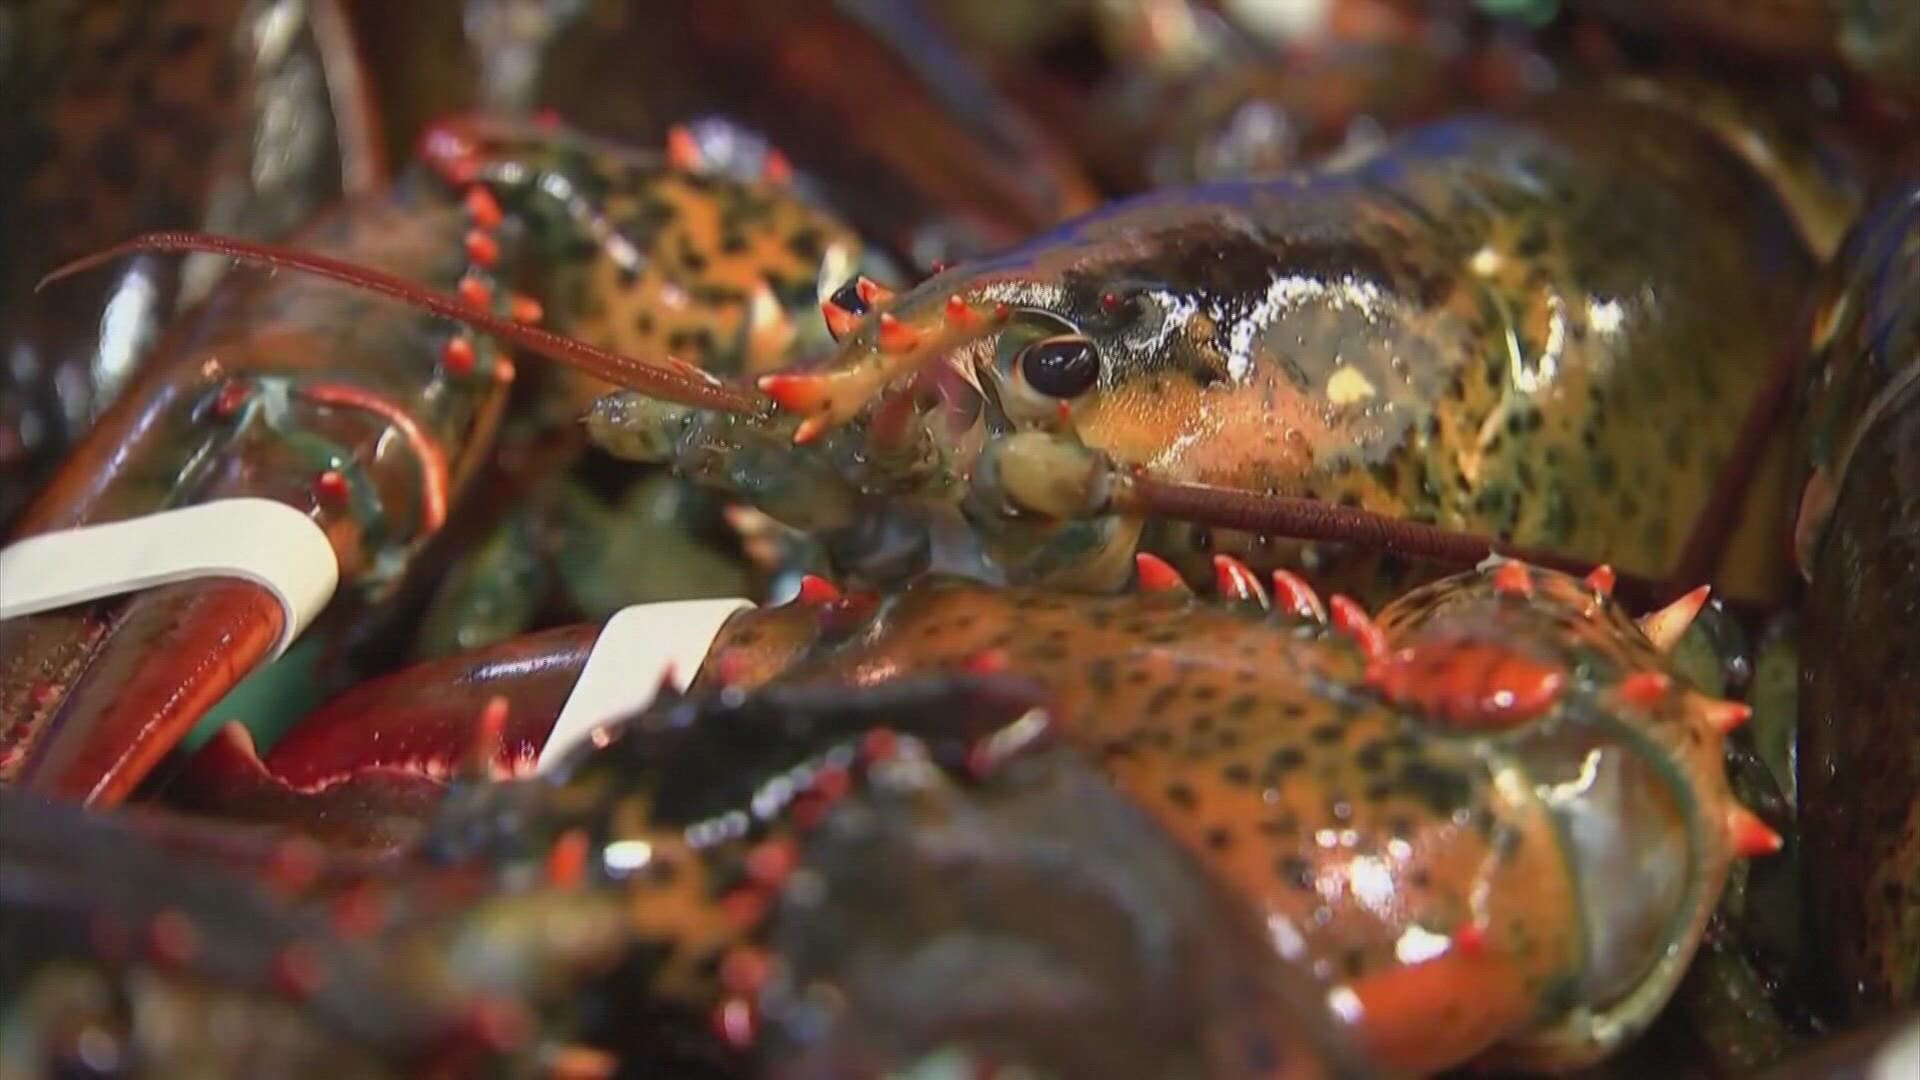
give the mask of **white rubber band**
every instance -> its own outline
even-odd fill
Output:
[[[183,581],[205,578],[239,578],[261,586],[274,596],[283,610],[282,628],[271,657],[277,659],[330,601],[339,580],[339,565],[325,534],[308,515],[280,502],[261,498],[223,499],[131,519],[35,535],[0,550],[0,621]]]
[[[663,678],[671,673],[678,688],[685,689],[723,627],[736,613],[755,607],[750,601],[728,598],[638,604],[617,612],[605,625],[588,656],[580,676],[559,715],[538,760],[536,771],[546,771],[598,728],[639,711],[652,700]]]

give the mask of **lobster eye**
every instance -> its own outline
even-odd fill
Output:
[[[1077,397],[1093,387],[1100,374],[1100,359],[1094,344],[1082,335],[1064,335],[1044,339],[1027,346],[1021,353],[1018,361],[1020,373],[1028,385],[1038,392],[1054,398],[1067,399]]]

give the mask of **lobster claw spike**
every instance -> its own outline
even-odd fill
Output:
[[[863,275],[856,278],[854,285],[856,293],[869,307],[878,307],[892,300],[895,292]]]
[[[879,315],[877,338],[880,349],[884,352],[896,355],[909,352],[918,346],[921,340],[921,332],[889,313],[884,312]]]
[[[975,317],[971,308],[959,295],[948,297],[943,309],[944,318],[948,325],[958,328],[967,326]]]
[[[829,334],[837,342],[843,339],[858,323],[859,315],[838,304],[832,298],[821,300],[820,307]]]
[[[1751,718],[1753,712],[1752,707],[1742,702],[1695,695],[1692,700],[1692,709],[1714,730],[1723,736],[1737,729]]]
[[[1618,689],[1619,697],[1627,703],[1643,708],[1652,708],[1664,700],[1672,686],[1672,679],[1663,672],[1641,671],[1629,675],[1620,682]]]
[[[829,388],[828,378],[822,374],[810,373],[776,373],[761,377],[757,383],[758,388],[782,408],[796,412],[814,412],[826,404]]]
[[[793,444],[799,446],[808,444],[816,440],[828,427],[830,422],[826,416],[813,416],[808,418],[796,427],[792,437]]]
[[[1533,583],[1531,573],[1525,564],[1516,560],[1508,560],[1500,564],[1491,574],[1491,584],[1498,594],[1523,598],[1530,597],[1533,592]]]
[[[1222,597],[1238,601],[1255,603],[1264,610],[1271,606],[1265,590],[1252,570],[1242,561],[1230,555],[1218,554],[1213,557],[1216,588]]]
[[[1727,823],[1730,844],[1735,853],[1743,857],[1752,857],[1777,853],[1783,846],[1783,838],[1749,809],[1736,805],[1728,812]]]
[[[771,184],[781,186],[791,182],[793,175],[793,166],[784,154],[777,149],[769,149],[764,157],[761,173],[762,179]]]
[[[964,673],[976,675],[994,675],[1006,671],[1010,664],[1010,658],[1004,649],[996,648],[987,648],[962,660],[960,667]]]
[[[505,696],[497,695],[488,699],[480,712],[462,771],[471,778],[484,780],[493,778],[496,763],[503,755],[506,742],[506,724],[509,712],[509,701]]]
[[[700,171],[706,166],[705,156],[697,141],[689,129],[680,125],[674,125],[668,130],[666,142],[666,153],[668,164],[674,169],[684,171]]]
[[[1357,602],[1343,595],[1334,595],[1329,602],[1331,624],[1337,630],[1351,638],[1359,647],[1365,660],[1373,661],[1382,658],[1387,653],[1387,642],[1385,634]]]
[[[1186,593],[1190,591],[1181,575],[1170,563],[1150,553],[1141,552],[1136,554],[1135,561],[1138,586],[1141,592],[1176,592]]]
[[[1321,623],[1327,622],[1326,609],[1314,589],[1299,575],[1284,569],[1275,569],[1272,574],[1272,593],[1275,605],[1278,610]]]
[[[1611,598],[1616,582],[1616,574],[1610,565],[1602,564],[1590,572],[1584,580],[1586,585],[1602,599]]]
[[[807,604],[817,604],[829,602],[840,598],[841,592],[831,581],[818,575],[808,574],[803,576],[799,585],[796,602]]]
[[[1664,607],[1637,620],[1637,624],[1657,649],[1663,652],[1671,652],[1707,602],[1711,586],[1702,585]]]

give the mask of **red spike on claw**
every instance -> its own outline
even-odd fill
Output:
[[[1584,580],[1587,586],[1601,598],[1610,598],[1616,585],[1616,575],[1611,566],[1603,564],[1597,567],[1588,574]]]
[[[962,671],[969,674],[982,675],[997,674],[1006,670],[1011,662],[1005,649],[989,648],[974,654],[963,661],[960,666]]]
[[[1276,569],[1272,574],[1272,589],[1275,606],[1280,610],[1301,617],[1324,623],[1327,619],[1325,608],[1315,590],[1302,578],[1293,572],[1283,569]]]
[[[824,321],[831,336],[837,341],[841,340],[858,324],[859,316],[835,303],[829,298],[821,301],[820,307]]]
[[[769,149],[765,155],[762,167],[762,178],[773,185],[783,185],[791,181],[793,174],[792,165],[785,155],[776,149]]]
[[[856,293],[870,308],[880,306],[892,300],[895,294],[892,290],[864,276],[858,276],[854,284]]]
[[[829,426],[829,419],[824,416],[814,416],[808,418],[797,426],[792,437],[792,442],[796,445],[806,445],[817,439]]]
[[[456,336],[448,340],[442,348],[441,362],[450,375],[463,376],[471,373],[476,362],[475,352],[471,342],[463,336]]]
[[[1749,720],[1753,713],[1752,707],[1739,701],[1699,697],[1696,701],[1694,708],[1708,725],[1722,735],[1731,733]]]
[[[315,496],[322,501],[331,504],[338,504],[344,502],[350,494],[350,485],[345,476],[338,471],[329,469],[319,474],[313,484]]]
[[[1652,708],[1664,700],[1671,687],[1672,679],[1662,672],[1642,671],[1628,676],[1621,681],[1618,692],[1621,698],[1631,704],[1645,708]]]
[[[878,319],[877,341],[882,351],[895,354],[909,352],[919,345],[922,336],[918,330],[902,322],[890,313],[882,312]]]
[[[1471,956],[1476,955],[1484,951],[1486,943],[1486,935],[1484,929],[1472,922],[1466,922],[1457,927],[1450,936],[1450,943],[1464,955]]]
[[[1640,618],[1636,623],[1658,650],[1670,652],[1684,635],[1707,601],[1711,586],[1703,585],[1686,594],[1665,607]]]
[[[831,581],[816,575],[808,574],[803,576],[799,585],[797,598],[801,603],[812,604],[825,603],[839,598],[843,594]]]
[[[675,169],[685,171],[699,171],[705,166],[704,155],[697,141],[688,129],[679,125],[674,125],[668,130],[666,142],[666,154],[669,165]]]
[[[1375,660],[1385,655],[1388,646],[1385,634],[1358,603],[1343,595],[1334,595],[1329,602],[1331,623],[1334,628],[1352,638],[1359,647],[1363,656],[1369,660]]]
[[[1140,592],[1160,592],[1186,589],[1185,581],[1174,567],[1163,559],[1149,553],[1142,552],[1135,555],[1136,570]]]
[[[485,268],[490,268],[496,265],[500,257],[498,242],[488,233],[479,229],[469,230],[464,239],[464,248],[469,259],[474,263]]]
[[[813,412],[826,404],[828,399],[828,382],[825,376],[817,374],[797,374],[777,373],[761,377],[758,381],[758,388],[782,408],[797,412]]]
[[[1267,607],[1269,602],[1265,591],[1255,574],[1245,563],[1230,555],[1216,554],[1213,559],[1216,589],[1221,596],[1236,600],[1257,602],[1262,608]]]
[[[1533,583],[1531,575],[1526,565],[1518,561],[1510,560],[1500,564],[1491,574],[1491,584],[1495,591],[1500,594],[1521,597],[1530,597],[1533,591]]]
[[[486,282],[476,277],[466,276],[461,279],[457,286],[457,292],[461,299],[471,308],[484,309],[490,306],[492,297],[491,288]]]
[[[549,851],[546,863],[546,874],[549,884],[555,888],[563,890],[575,888],[585,881],[588,858],[591,850],[589,837],[585,830],[576,828],[565,832],[557,839]]]
[[[973,313],[968,304],[958,295],[949,297],[944,306],[944,318],[948,324],[957,327],[965,326],[973,320]]]
[[[519,294],[515,294],[509,297],[509,315],[517,323],[532,325],[540,323],[544,317],[544,306],[535,298]]]
[[[1731,846],[1737,855],[1748,858],[1776,853],[1783,847],[1783,840],[1781,836],[1747,808],[1737,805],[1728,812],[1727,824]]]
[[[464,200],[464,206],[471,221],[479,229],[489,231],[496,229],[502,224],[504,216],[501,208],[492,194],[487,188],[478,185],[468,188]]]

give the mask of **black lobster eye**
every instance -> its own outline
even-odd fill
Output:
[[[1093,343],[1085,337],[1077,335],[1063,335],[1042,340],[1027,346],[1018,357],[1020,371],[1027,384],[1038,392],[1054,398],[1067,399],[1077,397],[1092,388],[1098,380],[1100,365],[1099,355]]]
[[[858,277],[849,280],[829,296],[829,302],[842,309],[856,316],[868,314],[869,306],[857,287]]]

